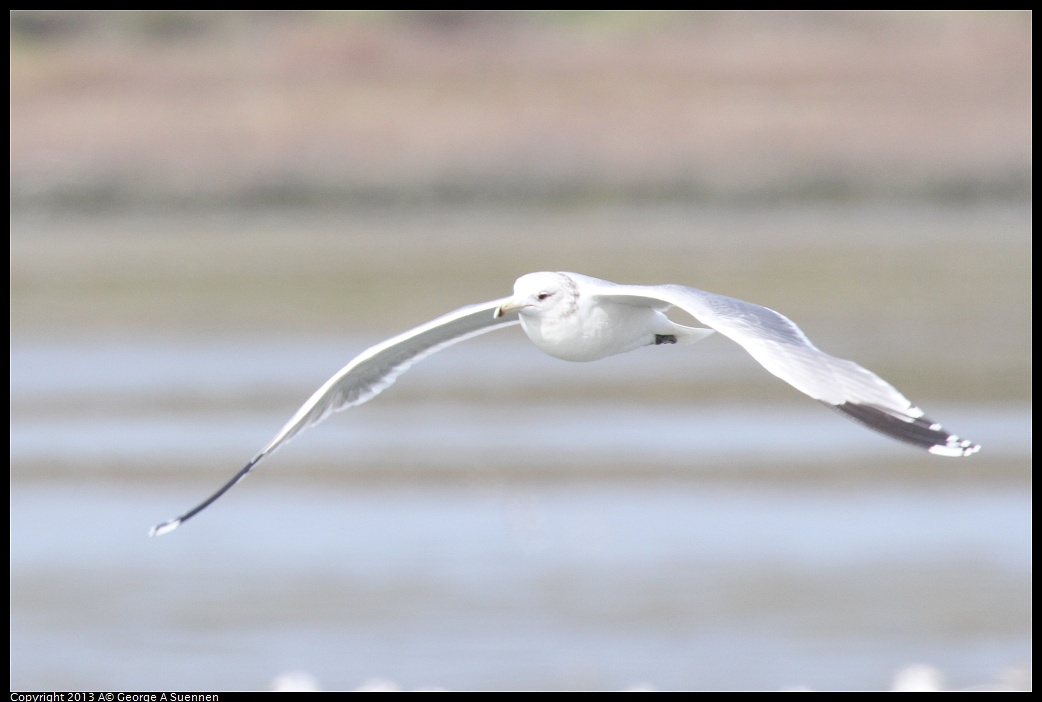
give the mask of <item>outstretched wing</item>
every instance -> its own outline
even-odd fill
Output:
[[[302,431],[320,422],[330,414],[368,401],[388,387],[408,368],[425,357],[451,345],[498,328],[519,323],[517,312],[495,317],[493,312],[510,298],[464,307],[380,343],[362,352],[315,392],[262,450],[229,481],[207,499],[181,516],[152,527],[150,536],[165,534],[210,505],[243,478],[263,459]]]
[[[768,308],[733,298],[679,285],[637,286],[607,284],[597,286],[593,294],[624,303],[629,298],[636,304],[667,303],[680,309],[739,344],[770,372],[809,396],[879,432],[943,456],[966,456],[979,451],[979,445],[950,433],[931,420],[896,389],[877,375],[853,362],[828,355],[815,347],[798,326],[786,317]]]

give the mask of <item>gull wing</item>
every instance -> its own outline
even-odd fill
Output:
[[[229,481],[203,502],[181,516],[153,527],[150,536],[165,534],[207,507],[243,478],[264,458],[305,429],[319,423],[330,414],[368,401],[387,388],[411,366],[431,354],[466,339],[519,322],[516,311],[494,318],[494,311],[511,298],[497,300],[463,307],[371,347],[357,356],[315,392],[262,450]]]
[[[733,298],[679,285],[640,286],[618,285],[597,281],[589,293],[621,303],[646,304],[667,303],[680,309],[739,344],[768,371],[807,395],[881,433],[943,456],[966,456],[979,451],[979,445],[949,433],[939,424],[925,417],[923,412],[892,386],[877,375],[853,362],[829,355],[818,349],[795,323],[779,313],[765,307]]]

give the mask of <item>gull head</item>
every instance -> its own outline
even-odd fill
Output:
[[[506,303],[497,307],[493,315],[497,318],[511,312],[516,312],[526,317],[567,316],[577,308],[578,291],[575,281],[564,273],[550,272],[538,272],[524,275],[515,281],[513,297]]]

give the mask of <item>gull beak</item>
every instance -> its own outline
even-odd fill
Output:
[[[518,311],[527,305],[525,305],[511,301],[499,306],[494,310],[493,317],[495,320],[506,315],[506,314]]]

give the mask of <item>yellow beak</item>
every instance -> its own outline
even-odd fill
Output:
[[[518,311],[527,305],[516,303],[512,301],[499,306],[494,310],[493,317],[495,318],[499,318],[509,313]]]

